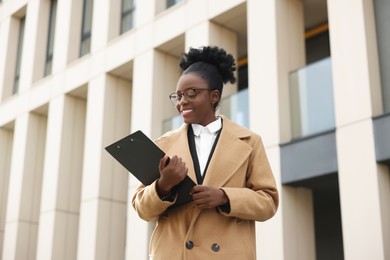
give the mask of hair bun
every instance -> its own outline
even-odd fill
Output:
[[[228,83],[226,82],[235,83],[236,79],[234,75],[234,71],[236,70],[235,64],[235,60],[231,54],[229,54],[223,49],[216,46],[205,46],[198,48],[190,48],[188,52],[184,54],[180,60],[179,65],[182,71],[184,71],[193,64],[199,62],[203,62],[214,65],[217,69],[221,75],[223,83]]]

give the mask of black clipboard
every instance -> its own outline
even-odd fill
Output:
[[[109,153],[124,167],[142,183],[146,186],[152,183],[160,177],[158,168],[160,160],[164,157],[165,153],[150,139],[141,131],[139,130],[105,147],[105,150]],[[189,194],[192,189],[192,187],[196,185],[190,177],[187,175],[183,181],[172,189],[172,191],[178,194],[176,201],[171,207],[182,205],[192,200],[192,196]]]

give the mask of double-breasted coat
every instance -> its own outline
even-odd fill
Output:
[[[211,259],[256,259],[255,221],[265,221],[272,217],[276,212],[278,205],[278,194],[275,182],[260,136],[236,124],[222,115],[223,127],[202,184],[223,189],[230,201],[230,212],[225,212],[221,208],[205,209],[200,209],[192,202],[180,206],[167,209],[173,202],[161,200],[156,191],[156,181],[148,186],[139,186],[132,200],[133,207],[141,218],[147,221],[157,220],[156,225],[150,243],[150,256],[152,260]],[[177,155],[182,158],[188,168],[188,174],[196,183],[196,178],[188,141],[187,132],[189,125],[183,124],[180,129],[169,132],[156,140],[156,144],[168,155]]]

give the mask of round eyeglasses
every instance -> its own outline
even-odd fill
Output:
[[[189,101],[193,101],[196,98],[198,90],[199,91],[206,90],[210,91],[210,89],[206,88],[189,88],[181,92],[175,92],[169,95],[169,97],[173,105],[177,105],[179,103],[183,96],[184,96],[185,100]]]

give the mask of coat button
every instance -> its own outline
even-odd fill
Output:
[[[189,248],[189,250],[193,248],[194,247],[194,243],[191,241],[187,241],[185,245],[188,250]]]
[[[220,248],[219,244],[215,243],[213,244],[212,244],[211,248],[214,252],[218,252],[220,249]]]

